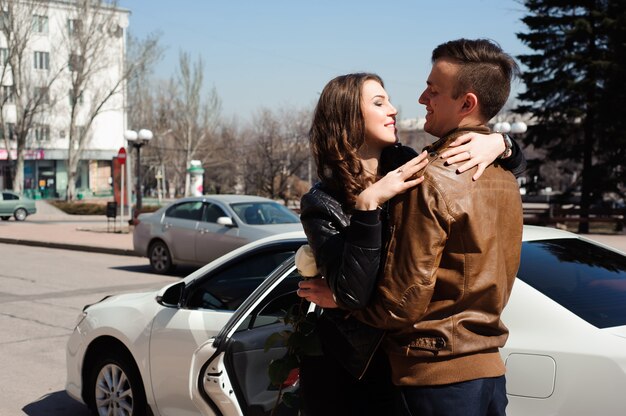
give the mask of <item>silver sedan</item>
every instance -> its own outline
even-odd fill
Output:
[[[302,230],[299,218],[294,212],[273,200],[256,196],[242,195],[208,195],[180,199],[153,213],[141,215],[133,233],[134,250],[140,255],[149,258],[152,269],[157,273],[167,273],[177,264],[187,264],[201,266],[247,243],[264,237],[281,233]]]

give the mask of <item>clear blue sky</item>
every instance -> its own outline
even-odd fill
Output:
[[[248,120],[257,109],[299,108],[312,107],[325,83],[336,75],[358,71],[376,72],[384,79],[393,103],[400,109],[403,118],[423,117],[426,111],[416,102],[430,70],[430,52],[440,43],[461,37],[472,38],[484,37],[496,40],[506,51],[514,56],[528,51],[515,35],[526,30],[520,19],[525,15],[525,8],[515,0],[428,1],[404,0],[391,2],[364,0],[167,0],[120,0],[120,6],[131,10],[129,31],[139,39],[152,32],[160,32],[162,44],[166,49],[164,57],[155,69],[155,76],[168,78],[176,73],[179,53],[182,49],[195,58],[201,56],[205,63],[205,84],[215,87],[222,101],[223,115]]]

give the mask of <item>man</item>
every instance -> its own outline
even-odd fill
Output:
[[[507,402],[504,377],[505,367],[498,350],[506,341],[509,332],[499,317],[509,297],[519,264],[523,218],[519,189],[513,175],[496,164],[488,166],[478,182],[473,180],[471,171],[459,174],[439,156],[455,138],[467,131],[488,132],[487,122],[501,109],[509,95],[511,78],[517,71],[517,64],[491,41],[462,39],[441,44],[432,53],[433,66],[419,101],[427,110],[425,130],[440,139],[428,147],[430,162],[423,174],[425,179],[422,184],[390,201],[389,218],[392,234],[377,291],[367,309],[353,313],[366,323],[388,330],[385,347],[390,359],[393,382],[400,386],[408,408],[413,415],[504,415]]]

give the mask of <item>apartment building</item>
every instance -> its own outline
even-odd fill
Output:
[[[108,194],[111,190],[111,173],[112,159],[125,143],[123,136],[125,121],[125,87],[119,82],[124,71],[125,49],[125,34],[130,11],[102,4],[86,11],[82,2],[68,0],[46,1],[13,0],[1,3],[5,6],[0,20],[0,71],[2,75],[0,89],[0,106],[2,127],[0,135],[0,189],[12,188],[11,165],[15,166],[18,143],[13,132],[22,114],[34,100],[38,100],[24,144],[23,190],[25,194],[36,197],[64,197],[68,184],[68,161],[70,142],[70,120],[73,107],[76,119],[73,137],[85,133],[84,144],[72,143],[75,150],[81,149],[76,184],[77,192],[81,194]],[[81,56],[75,52],[81,50],[78,42],[83,42],[87,31],[107,44],[94,56]],[[73,80],[82,65],[92,64],[97,59],[97,64],[90,67],[88,81],[78,95],[73,93]],[[26,39],[19,70],[10,66],[17,60],[10,57],[20,36]],[[20,106],[14,95],[18,76],[22,83]],[[99,13],[106,13],[108,17],[100,20],[97,27],[91,24]],[[110,91],[116,91],[108,99],[103,100]]]

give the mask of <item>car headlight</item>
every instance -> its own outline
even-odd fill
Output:
[[[84,311],[80,313],[76,319],[74,326],[74,328],[78,328],[79,326],[87,316],[88,315],[87,312]]]

